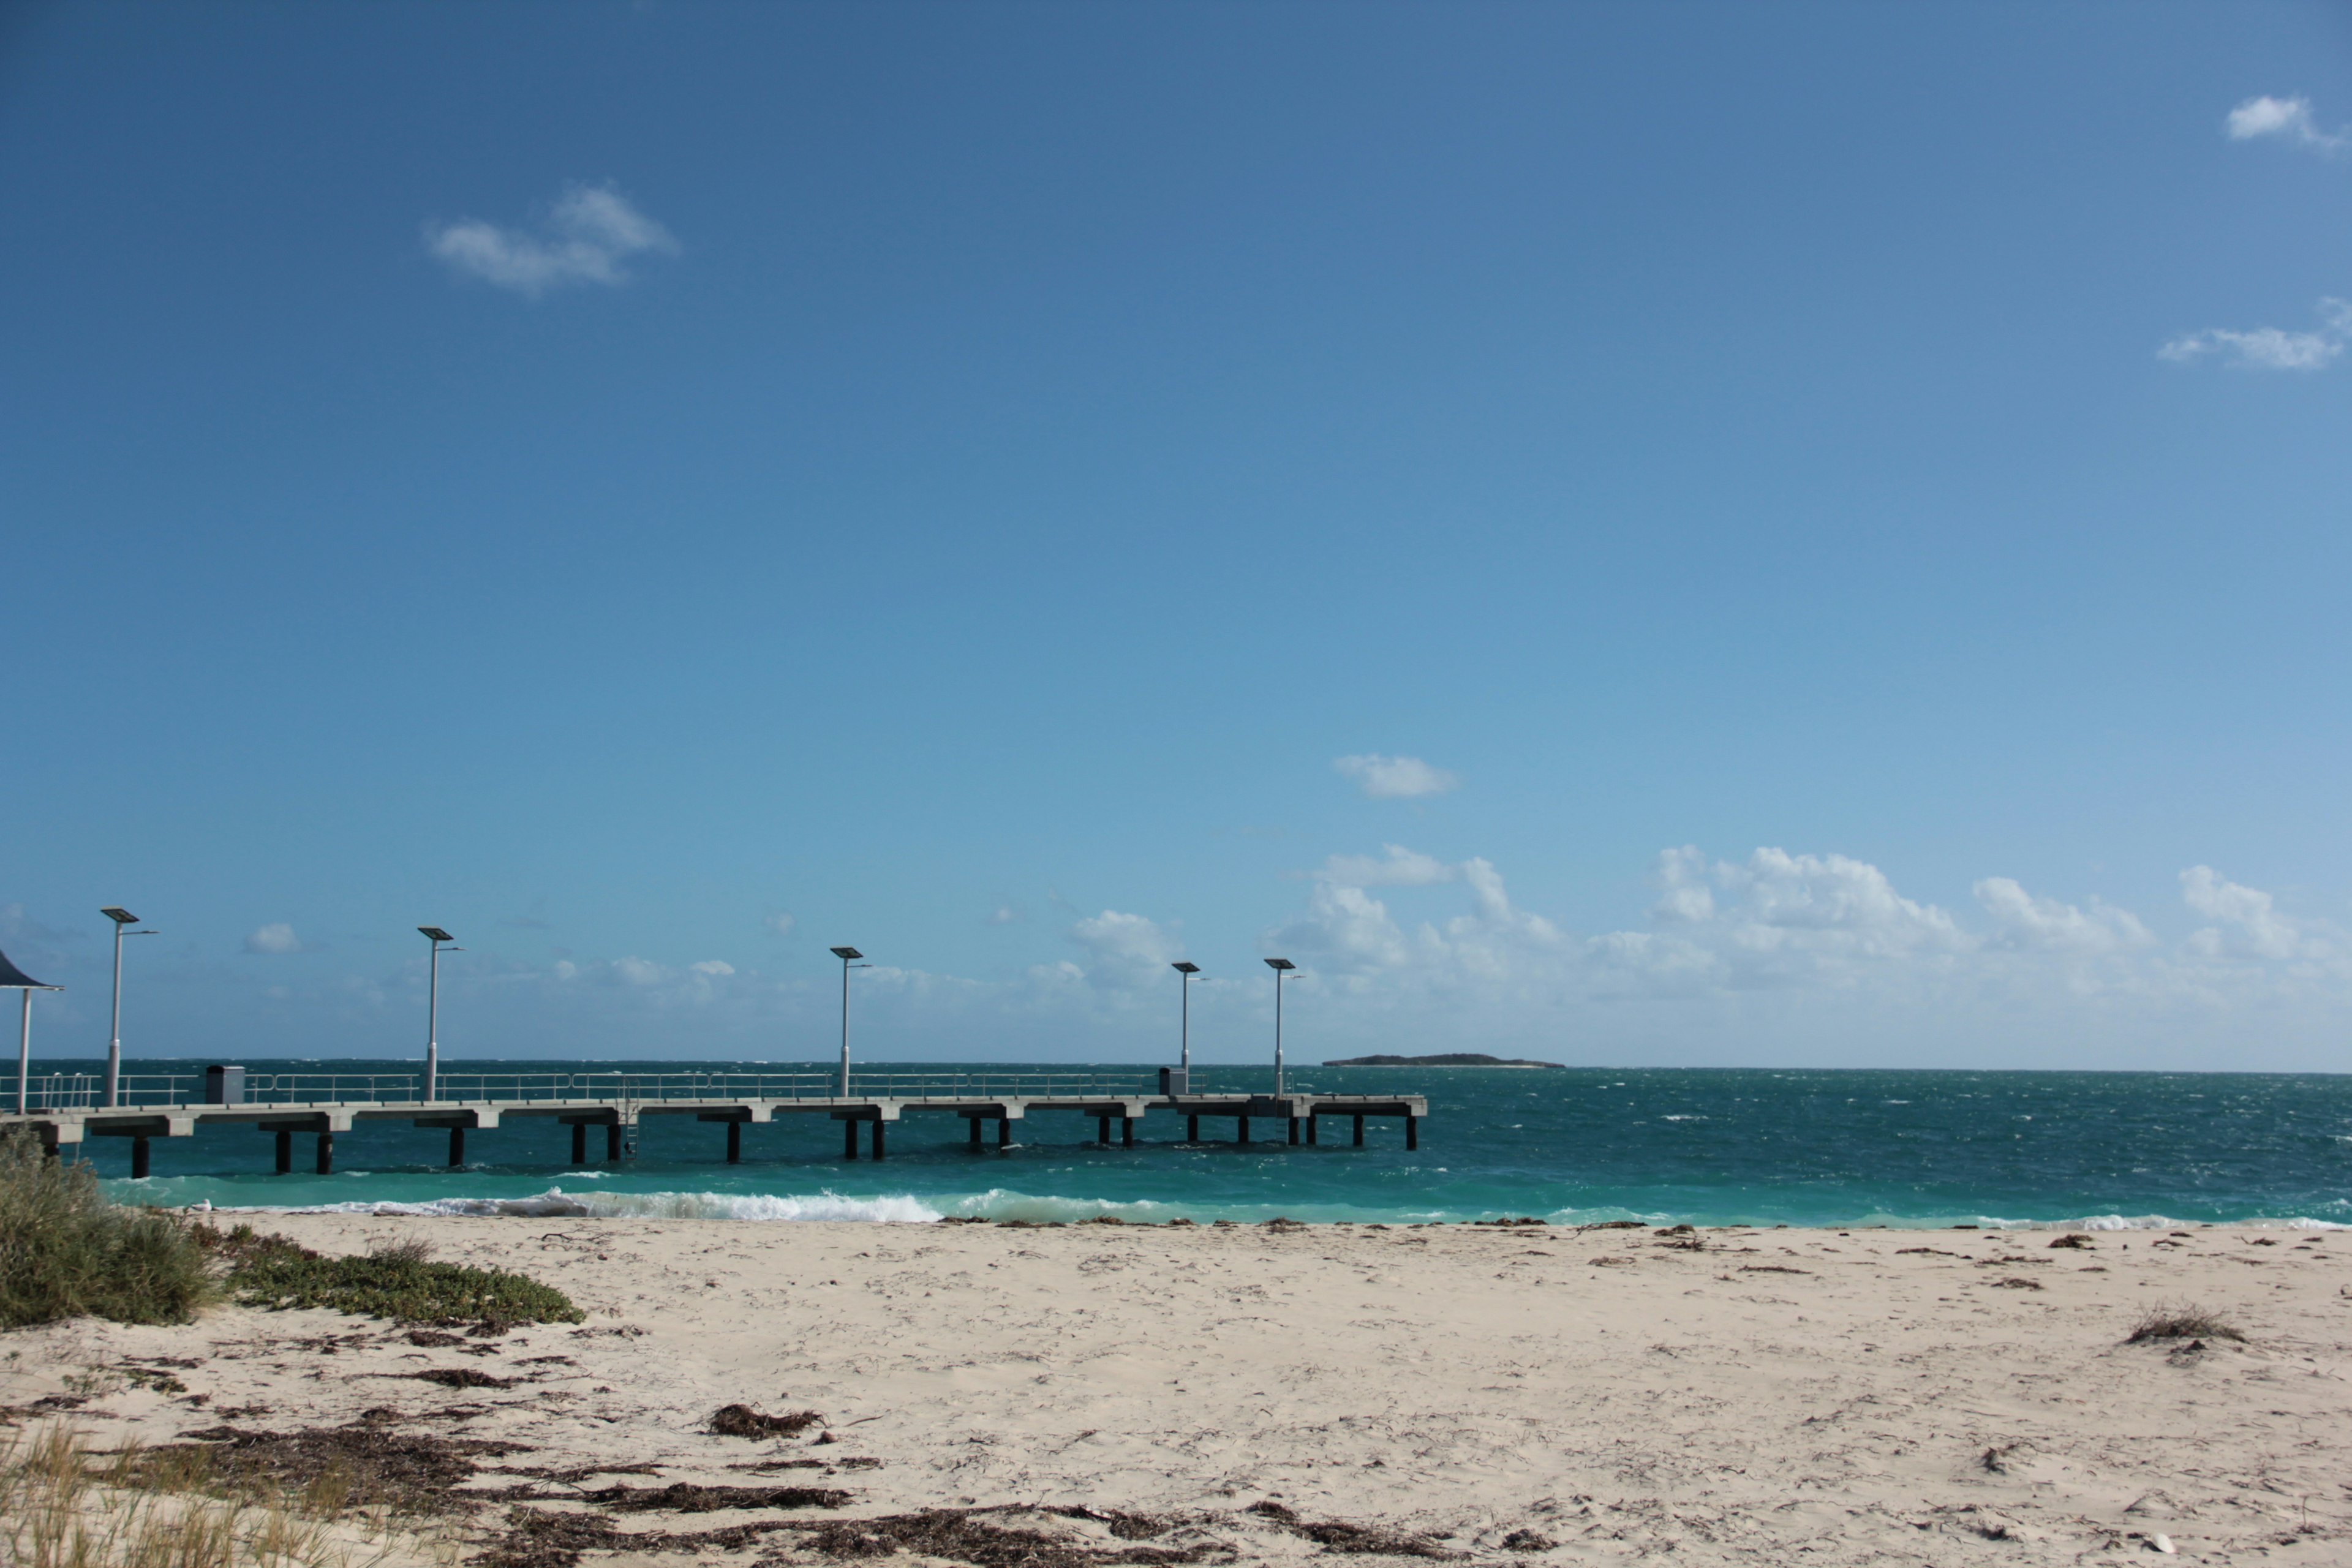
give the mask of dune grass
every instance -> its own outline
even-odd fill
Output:
[[[89,1163],[51,1159],[30,1130],[16,1127],[0,1135],[0,1327],[18,1327],[89,1315],[131,1323],[183,1323],[216,1294],[203,1252],[181,1219],[161,1211],[114,1205],[106,1199]]]
[[[560,1290],[510,1271],[431,1261],[429,1244],[412,1242],[352,1257],[326,1257],[282,1237],[257,1234],[242,1224],[227,1234],[205,1228],[197,1233],[205,1246],[230,1259],[226,1286],[240,1303],[274,1310],[322,1308],[408,1323],[444,1324],[472,1322],[498,1331],[522,1323],[582,1321],[585,1314]]]

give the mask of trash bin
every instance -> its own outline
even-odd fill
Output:
[[[246,1068],[242,1066],[213,1065],[205,1068],[204,1103],[215,1105],[236,1105],[245,1103],[246,1085]]]
[[[1160,1093],[1164,1096],[1184,1095],[1189,1093],[1189,1069],[1164,1068],[1159,1069]]]

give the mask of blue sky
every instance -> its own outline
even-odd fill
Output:
[[[1197,1047],[1229,1061],[1265,1055],[1270,952],[1297,959],[1297,1054],[1484,1048],[1592,1062],[2341,1068],[2352,1015],[2352,847],[2345,811],[2352,440],[2352,20],[2323,6],[24,5],[0,22],[0,506],[9,700],[0,947],[68,992],[39,1002],[37,1047],[90,1055],[105,1044],[106,902],[163,930],[133,951],[131,1055],[407,1054],[422,1037],[423,921],[460,935],[443,995],[448,1055],[821,1057],[836,1025],[832,942],[861,945],[860,1039],[875,1056],[1156,1060],[1172,1036],[1171,958],[1198,961]]]

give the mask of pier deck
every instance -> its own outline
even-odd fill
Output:
[[[334,1135],[364,1121],[399,1121],[449,1131],[449,1163],[464,1163],[467,1132],[495,1130],[509,1119],[540,1118],[572,1127],[572,1161],[587,1162],[589,1128],[605,1128],[605,1158],[618,1161],[634,1153],[635,1129],[647,1116],[677,1116],[725,1126],[725,1160],[741,1160],[741,1127],[799,1116],[828,1117],[844,1124],[844,1159],[858,1158],[859,1127],[866,1127],[871,1158],[887,1156],[887,1129],[914,1112],[965,1119],[972,1150],[986,1147],[985,1124],[993,1121],[996,1147],[1011,1144],[1013,1124],[1035,1112],[1074,1112],[1097,1119],[1100,1143],[1132,1147],[1138,1122],[1155,1110],[1184,1117],[1187,1142],[1200,1142],[1202,1118],[1234,1120],[1236,1142],[1249,1142],[1252,1121],[1280,1123],[1286,1145],[1318,1144],[1324,1119],[1347,1118],[1353,1144],[1363,1144],[1366,1119],[1401,1119],[1406,1149],[1416,1149],[1425,1096],[1307,1093],[1163,1092],[1139,1074],[853,1074],[847,1096],[831,1073],[664,1074],[440,1075],[428,1100],[421,1077],[279,1073],[227,1080],[186,1075],[125,1075],[115,1106],[101,1105],[102,1084],[87,1074],[26,1079],[0,1126],[28,1125],[52,1152],[98,1136],[132,1139],[132,1175],[146,1175],[150,1139],[191,1137],[202,1126],[245,1126],[276,1136],[276,1170],[290,1173],[294,1135],[315,1136],[315,1169],[331,1173]]]

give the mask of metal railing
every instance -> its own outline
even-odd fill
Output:
[[[439,1074],[436,1103],[526,1103],[552,1101],[793,1100],[837,1099],[838,1074],[828,1069],[786,1072],[686,1072],[654,1074],[614,1072]],[[1042,1071],[852,1072],[849,1099],[961,1100],[1151,1097],[1158,1093],[1154,1071],[1046,1070]],[[241,1104],[423,1104],[421,1074],[251,1073],[245,1078]],[[204,1105],[205,1081],[201,1075],[122,1075],[117,1101],[121,1109],[162,1109]],[[49,1074],[32,1077],[26,1084],[26,1110],[31,1112],[102,1110],[103,1078],[95,1074]],[[0,1092],[0,1110],[15,1110],[15,1096]]]

